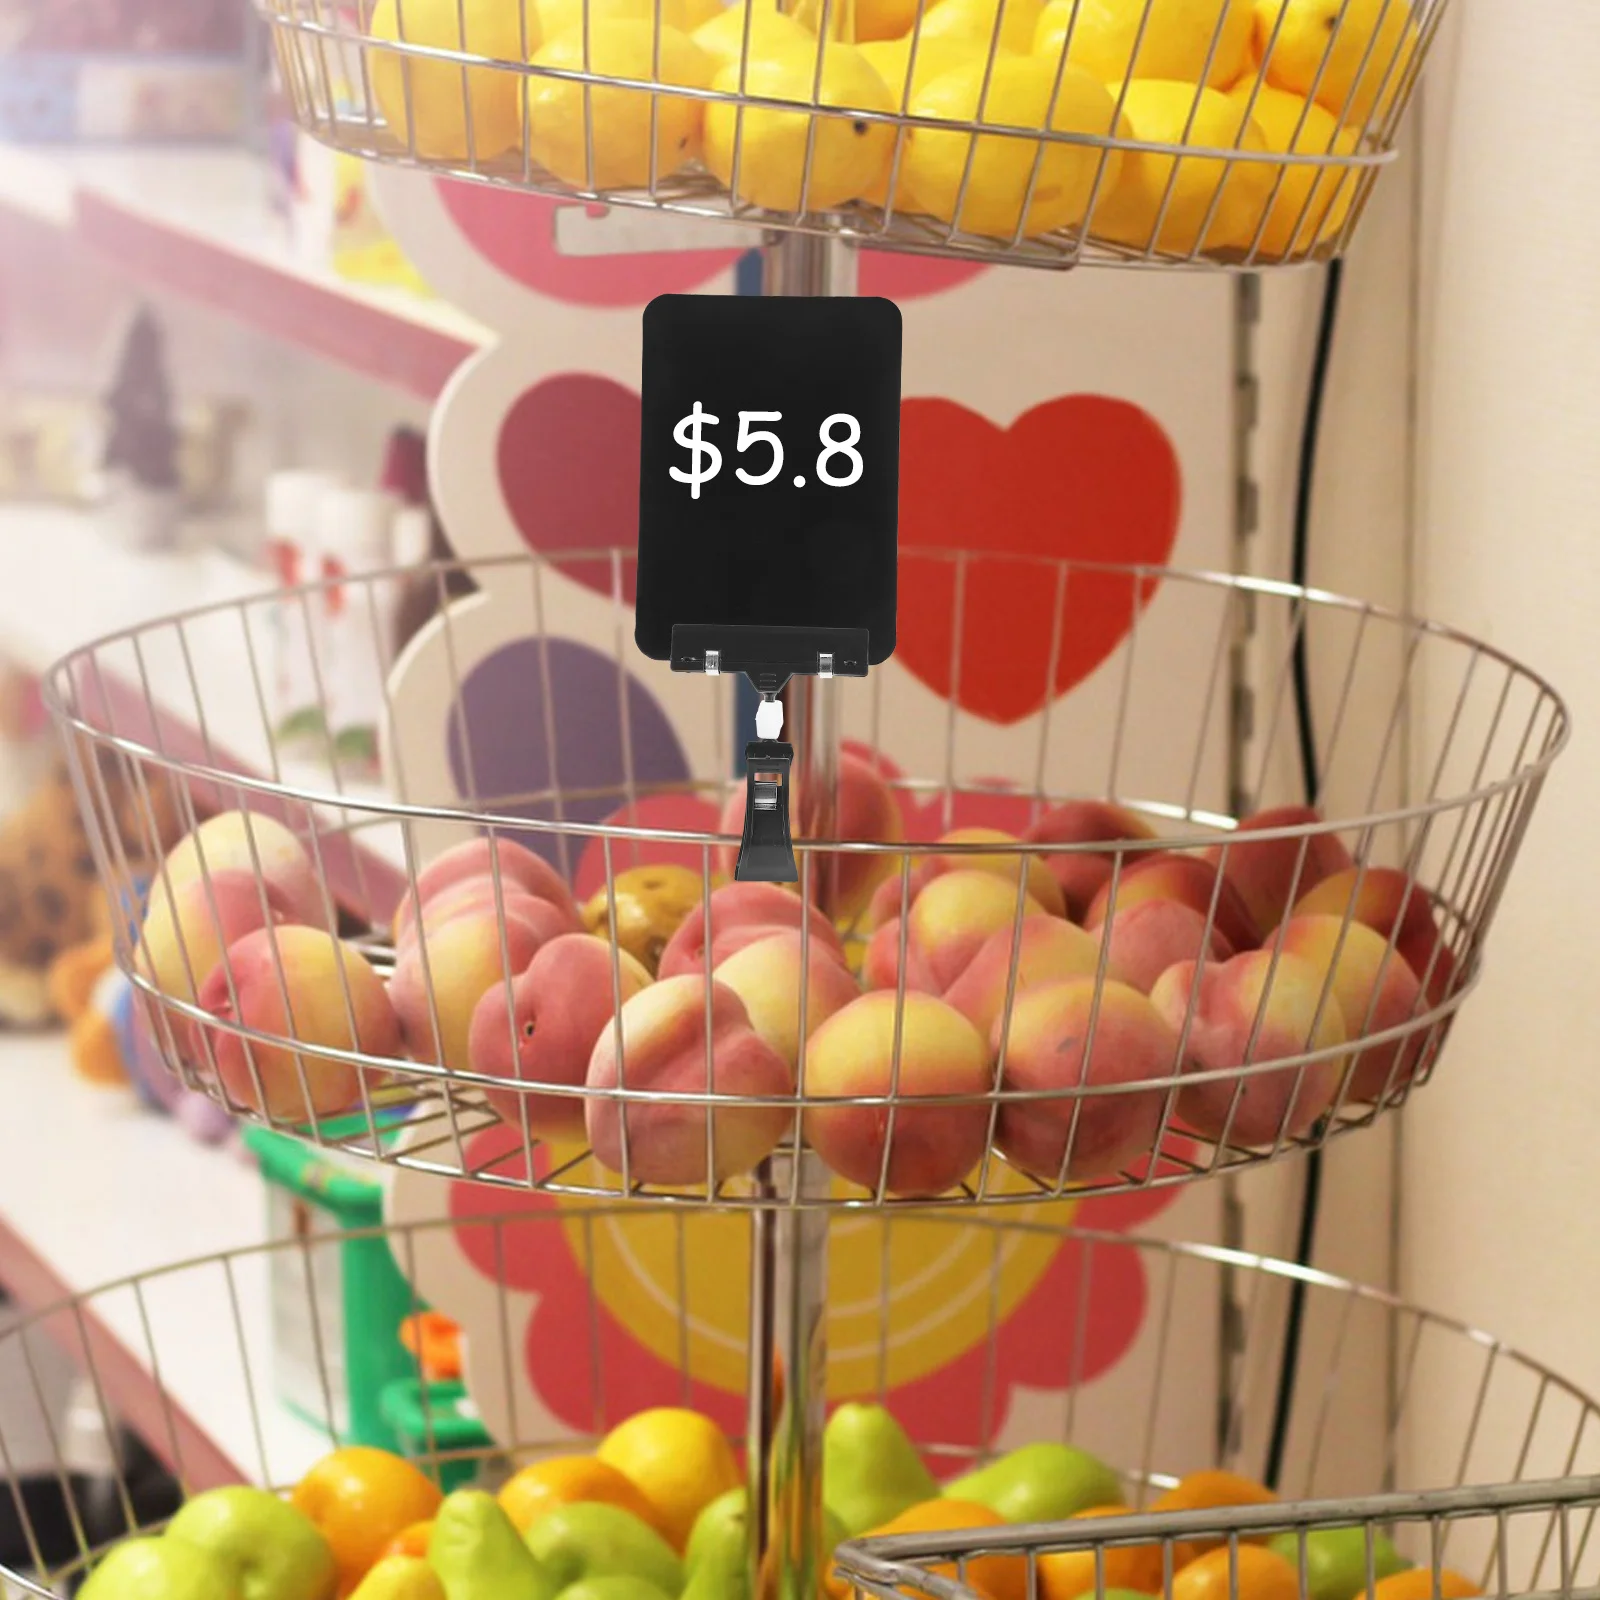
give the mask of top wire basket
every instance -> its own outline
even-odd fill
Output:
[[[358,155],[566,197],[832,236],[882,248],[1054,267],[1090,262],[1249,266],[1337,258],[1350,243],[1445,11],[1447,0],[795,0],[522,0],[260,0],[296,119],[314,137]]]
[[[968,695],[1021,689],[1041,710],[1005,729],[977,718],[929,719],[910,675],[816,684],[796,726],[799,887],[729,882],[747,785],[733,775],[734,685],[724,678],[651,678],[704,738],[692,765],[633,674],[625,598],[634,553],[585,553],[437,569],[438,612],[390,682],[388,787],[354,785],[330,733],[321,770],[295,765],[263,692],[288,610],[304,609],[302,676],[319,691],[339,676],[315,641],[328,585],[189,614],[84,648],[52,671],[46,690],[68,738],[101,874],[124,917],[117,948],[168,1067],[234,1113],[380,1162],[515,1188],[734,1207],[919,1206],[1028,1201],[1176,1184],[1268,1161],[1370,1123],[1432,1074],[1454,1015],[1477,980],[1494,912],[1568,717],[1549,685],[1497,651],[1456,632],[1319,592],[1250,579],[969,552],[901,552],[901,582],[949,656],[919,659],[919,671]],[[1238,810],[1294,796],[1292,663],[1303,653],[1318,669],[1316,804]],[[1256,771],[1237,771],[1239,701],[1228,668],[1247,625],[1282,666],[1255,701]],[[579,596],[598,570],[613,583],[614,656],[549,638],[545,621]],[[1056,701],[1066,637],[1121,617],[1130,629],[1089,695]],[[410,574],[342,583],[338,603],[379,632]],[[1006,622],[1003,661],[980,651],[972,620]],[[828,782],[829,719],[845,742]],[[769,1161],[806,1146],[819,1160]]]

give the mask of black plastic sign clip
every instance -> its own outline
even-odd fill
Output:
[[[736,881],[794,883],[798,878],[790,831],[789,812],[790,774],[794,758],[792,746],[781,741],[755,740],[746,744],[747,790],[742,842],[735,873]]]

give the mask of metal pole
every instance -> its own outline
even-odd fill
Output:
[[[747,1437],[752,1579],[757,1600],[815,1600],[823,1577],[822,1444],[826,1395],[826,1318],[828,1213],[792,1203],[826,1195],[831,1181],[824,1164],[810,1151],[778,1152],[756,1174],[773,1208],[755,1211],[752,1229],[749,1404]],[[835,683],[804,677],[792,679],[782,694],[785,738],[795,749],[791,802],[795,838],[834,837],[839,734]],[[853,295],[856,291],[856,254],[852,247],[821,237],[782,233],[771,237],[764,253],[764,294],[784,296]],[[811,890],[825,910],[832,904],[832,870],[826,858],[810,859]]]
[[[817,1600],[823,1574],[822,1450],[825,1409],[828,1211],[790,1206],[792,1196],[819,1198],[828,1192],[830,1174],[813,1151],[775,1153],[759,1170],[756,1179],[775,1208],[755,1211],[752,1238],[748,1454],[752,1587],[756,1600]]]

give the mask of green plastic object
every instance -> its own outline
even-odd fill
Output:
[[[277,1250],[270,1258],[275,1383],[284,1404],[319,1428],[328,1426],[330,1405],[338,1442],[400,1451],[403,1442],[383,1414],[382,1396],[391,1383],[416,1375],[416,1362],[399,1341],[404,1319],[423,1309],[398,1268],[383,1235],[329,1245],[324,1239],[339,1231],[381,1228],[383,1217],[381,1186],[296,1138],[252,1125],[243,1134],[267,1183],[270,1237],[305,1240],[308,1250]],[[350,1131],[366,1126],[357,1119]]]
[[[392,1382],[384,1391],[380,1405],[384,1419],[398,1441],[399,1452],[415,1459],[437,1456],[449,1458],[454,1452],[483,1452],[493,1443],[477,1416],[462,1384],[457,1381],[437,1381],[426,1384],[414,1376]],[[437,1466],[438,1481],[447,1494],[474,1481],[478,1471],[478,1459],[439,1459]]]

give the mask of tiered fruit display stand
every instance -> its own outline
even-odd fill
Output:
[[[706,966],[737,832],[599,820],[656,795],[632,770],[605,792],[562,786],[549,712],[494,736],[545,745],[537,793],[478,783],[469,748],[453,800],[414,792],[393,762],[394,798],[377,801],[240,771],[221,754],[195,638],[231,634],[253,662],[284,596],[174,619],[89,647],[60,665],[50,683],[108,888],[121,906],[173,890],[163,867],[147,891],[140,868],[206,815],[232,809],[289,825],[321,883],[322,938],[339,928],[369,981],[413,990],[406,1052],[371,1045],[351,970],[335,979],[344,1042],[283,1019],[307,1016],[276,945],[262,983],[283,1002],[265,1024],[225,961],[223,994],[184,949],[178,979],[160,977],[132,927],[118,946],[171,1070],[240,1117],[384,1166],[562,1199],[564,1220],[646,1207],[740,1212],[749,1233],[748,1461],[757,1592],[807,1600],[821,1592],[828,1239],[836,1221],[862,1212],[993,1234],[996,1272],[1008,1240],[1047,1224],[998,1208],[1171,1187],[1310,1150],[1395,1108],[1440,1069],[1453,1016],[1477,981],[1495,911],[1545,777],[1567,736],[1566,710],[1548,685],[1483,642],[1373,606],[1273,581],[904,547],[901,573],[936,568],[957,680],[966,598],[993,564],[1017,566],[1045,593],[1090,590],[1101,607],[1131,617],[1113,722],[1069,789],[1045,784],[1050,718],[1014,743],[1011,786],[960,777],[951,733],[937,770],[872,778],[953,821],[966,797],[1006,795],[1028,843],[845,829],[840,728],[874,725],[872,683],[798,682],[788,692],[801,898],[824,916],[797,916],[799,972],[828,949],[853,959],[891,1018],[881,1062],[860,1045],[822,1079],[807,983],[796,983],[796,1078],[782,1093],[727,1085],[709,984],[701,1023],[685,1019],[699,1073],[647,1085],[615,1017],[595,1048],[614,1052],[609,1082],[530,1083],[485,1073],[451,1047],[461,1002],[432,967],[418,881],[442,848],[485,836],[534,845],[566,879],[593,878],[615,1012],[624,1009],[620,875],[668,860],[695,882],[678,924],[697,924]],[[1269,68],[1222,108],[1210,89],[1159,115],[1139,87],[1084,83],[1070,5],[1055,61],[1005,51],[1005,5],[991,6],[960,93],[924,97],[916,23],[900,96],[839,90],[828,69],[858,35],[853,8],[828,1],[791,20],[814,43],[814,75],[803,89],[759,66],[760,8],[730,35],[733,77],[683,68],[670,6],[631,24],[645,48],[619,65],[609,12],[579,7],[565,40],[535,39],[528,12],[497,31],[467,2],[265,0],[282,76],[304,128],[348,152],[548,194],[744,224],[765,231],[768,294],[850,293],[859,245],[1054,268],[1093,263],[1250,267],[1339,257],[1356,227],[1443,14],[1443,3],[1334,5],[1298,122],[1275,151],[1253,120],[1284,23],[1254,35]],[[968,1557],[1020,1552],[1036,1596],[1042,1553],[1088,1548],[1100,1588],[1110,1554],[1133,1541],[1160,1543],[1169,1594],[1179,1541],[1361,1526],[1423,1524],[1422,1562],[1468,1547],[1491,1591],[1577,1593],[1599,1480],[1529,1481],[1593,1468],[1595,1404],[1491,1339],[1314,1270],[1207,1247],[1135,1241],[1170,1322],[1180,1281],[1245,1280],[1245,1350],[1269,1364],[1295,1327],[1301,1362],[1278,1507],[847,1547],[840,1568],[862,1590],[967,1599]],[[1164,1060],[1118,1069],[1145,1045],[1125,1016],[1113,930],[1155,857],[1179,878],[1202,882],[1200,949],[1261,946],[1237,1059],[1207,1066],[1195,1053],[1215,1023],[1200,986],[1169,992]],[[912,1082],[923,939],[912,908],[930,880],[982,873],[1005,892],[985,1010],[992,1056],[978,1085]],[[1255,747],[1293,738],[1287,660],[1299,645],[1336,666],[1317,811],[1240,834],[1225,778],[1241,756],[1228,670],[1247,619],[1285,650]],[[1277,863],[1279,912],[1330,878],[1328,975],[1351,941],[1379,949],[1365,1013],[1341,1014],[1332,976],[1304,1003],[1298,1045],[1264,1044],[1291,955],[1272,927],[1242,925],[1230,896],[1244,850]],[[1091,923],[1067,1072],[1030,1072],[1018,1019],[1035,983],[1039,893]],[[1366,1486],[1431,1493],[1315,1504],[1303,1497],[1352,1491],[1327,1473],[1323,1449],[1341,1394],[1385,1347],[1399,1374]],[[1449,1479],[1414,1477],[1405,1451],[1420,1381],[1441,1343],[1479,1363],[1429,1413],[1454,1412]],[[1136,1501],[1173,1480],[1163,1401],[1182,1366],[1164,1338],[1134,1452],[1116,1463]],[[1193,711],[1186,781],[1146,794],[1128,774],[1172,767],[1170,723],[1155,734],[1141,708],[1188,695]],[[1215,1463],[1249,1470],[1274,1453],[1257,1404],[1233,1395]],[[529,559],[513,572],[528,639],[542,635],[542,575],[598,560],[595,550]],[[500,969],[472,999],[516,980],[503,858],[486,850]],[[1160,584],[1163,629],[1201,649],[1209,669],[1177,684],[1144,612]],[[170,748],[151,675],[184,685],[176,712],[202,737]],[[248,831],[230,866],[270,891],[269,841]],[[1310,102],[1331,72],[1349,87],[1318,148]],[[482,1453],[486,1470],[552,1446],[518,1433]],[[961,1172],[930,1183],[917,1163],[973,1140]],[[446,641],[458,576],[482,586],[487,570],[435,571]],[[1197,48],[1202,79],[1240,42],[1222,25]],[[554,1103],[587,1129],[587,1145],[541,1137]],[[669,791],[728,798],[727,763]],[[1127,40],[1129,59],[1161,28],[1153,0]],[[376,620],[390,574],[349,587]],[[1422,682],[1450,714],[1409,728]],[[1403,807],[1385,804],[1402,767],[1424,779]],[[228,1277],[236,1263],[214,1258],[163,1276]],[[215,872],[201,848],[194,876],[218,915]],[[730,721],[730,694],[707,683],[707,716]],[[1396,1009],[1383,976],[1402,967],[1414,980]],[[614,667],[624,702],[627,650],[620,630]],[[407,1223],[392,1235],[397,1258],[417,1243]],[[1367,797],[1332,816],[1330,795]],[[599,555],[625,574],[633,551]]]

